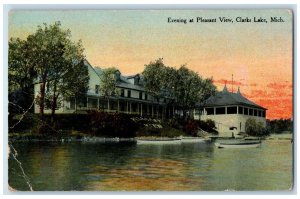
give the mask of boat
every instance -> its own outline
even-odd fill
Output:
[[[261,144],[261,140],[253,140],[235,139],[231,139],[227,140],[223,140],[217,141],[215,142],[215,146],[218,148],[256,148],[260,146]]]
[[[179,138],[140,138],[138,139],[137,140],[137,144],[179,144],[181,143],[181,139]]]
[[[205,142],[209,140],[210,139],[199,137],[181,137],[181,142],[184,143],[194,143]]]

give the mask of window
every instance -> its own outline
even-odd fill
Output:
[[[249,115],[249,111],[248,113],[249,109],[248,108],[244,108],[244,115]]]
[[[254,116],[259,116],[257,114],[257,110],[254,110]]]
[[[142,99],[143,92],[139,92],[139,99]]]
[[[238,107],[238,112],[239,114],[243,114],[243,107]]]
[[[214,108],[206,108],[207,115],[214,115]]]
[[[121,89],[121,97],[124,97],[124,89]]]
[[[264,115],[261,117],[266,117],[266,111],[264,110],[262,115]]]
[[[227,107],[227,114],[236,114],[237,112],[237,107]],[[225,112],[224,111],[224,113],[225,113]]]
[[[75,98],[71,98],[70,101],[70,109],[73,110],[75,109]]]
[[[145,92],[145,100],[148,100],[148,96]]]
[[[95,85],[95,93],[98,94],[99,92],[99,85]]]
[[[98,106],[98,100],[93,98],[89,98],[88,101],[88,108],[97,108]]]
[[[220,108],[216,108],[216,112],[217,116],[219,114],[225,114],[225,107],[218,107]]]
[[[258,116],[261,117],[262,117],[262,111],[258,110]]]
[[[253,113],[253,109],[249,109],[249,115],[251,115],[252,117]]]
[[[127,92],[127,97],[130,98],[131,96],[131,91],[129,89]]]

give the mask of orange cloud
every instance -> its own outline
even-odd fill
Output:
[[[223,79],[219,79],[221,80],[213,80],[214,83],[221,84],[226,85],[224,84],[230,85],[241,86],[245,86],[245,84],[243,84],[243,83],[239,81],[235,81]]]
[[[282,84],[274,82],[267,85],[267,87],[274,89],[278,89],[289,88],[293,88],[293,85],[291,84],[284,84],[280,83]]]
[[[233,92],[237,92],[237,86],[239,86],[241,91],[242,95],[261,106],[267,108],[267,119],[291,118],[293,115],[293,89],[292,91],[293,85],[288,81],[280,81],[276,82],[268,80],[262,83],[254,83],[248,80],[244,79],[240,79],[240,81],[233,81]],[[231,89],[231,84],[232,84],[230,80],[220,79],[216,79],[218,80],[214,80],[214,84],[218,86],[219,89],[222,89],[227,80],[227,87]]]

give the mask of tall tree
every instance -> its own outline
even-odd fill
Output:
[[[88,89],[88,83],[89,79],[87,66],[84,63],[83,49],[80,41],[77,43],[73,43],[69,40],[66,40],[63,47],[64,53],[63,52],[61,63],[51,68],[49,77],[52,78],[47,82],[47,86],[50,87],[50,95],[47,101],[50,102],[50,106],[52,118],[53,119],[55,114],[55,110],[60,107],[59,99],[67,99],[71,97],[75,97],[75,99],[81,95],[85,95]]]
[[[100,91],[105,98],[107,99],[108,103],[108,110],[109,112],[110,102],[110,96],[117,94],[116,87],[116,73],[117,69],[113,67],[110,67],[112,68],[103,69],[101,74],[100,77]]]
[[[66,76],[71,69],[77,65],[77,63],[84,59],[83,50],[82,46],[80,41],[76,43],[71,41],[71,34],[70,30],[62,30],[60,22],[56,22],[52,25],[43,24],[45,26],[38,26],[37,31],[33,34],[28,36],[27,41],[26,41],[29,47],[28,49],[31,56],[29,59],[37,74],[37,79],[40,84],[40,90],[38,98],[38,102],[40,109],[41,116],[44,114],[45,100],[45,90],[47,82],[52,88],[53,96],[52,94],[53,99],[52,114],[56,113],[55,112],[56,106],[56,102],[59,95],[57,92],[58,87],[62,81]]]
[[[11,38],[9,42],[8,59],[8,74],[9,88],[8,86],[9,92],[9,100],[10,104],[13,109],[10,109],[10,113],[15,111],[16,105],[25,109],[29,108],[33,101],[34,97],[33,84],[33,80],[36,76],[34,69],[30,63],[28,50],[28,46],[26,41],[19,39],[15,39]]]
[[[80,94],[86,94],[88,83],[88,72],[83,63],[85,57],[83,53],[84,50],[80,41],[74,43],[71,39],[71,34],[70,30],[63,30],[59,21],[51,25],[44,24],[43,26],[39,26],[34,34],[29,35],[26,40],[15,39],[11,39],[9,45],[9,77],[10,85],[9,89],[16,89],[18,85],[30,85],[31,89],[33,84],[39,84],[39,94],[36,100],[40,108],[40,112],[43,117],[45,106],[46,104],[52,111],[52,115],[54,115],[56,110],[59,106],[58,99],[61,97],[65,98],[71,96],[76,97]],[[47,99],[47,105],[45,102],[45,96]]]
[[[90,77],[89,78],[88,68],[84,60],[79,61],[81,62],[75,63],[74,64],[74,65],[66,74],[61,83],[59,87],[63,97],[66,99],[75,99],[75,111],[77,111],[77,102],[81,101],[86,100],[86,94],[88,90],[88,85]]]
[[[159,59],[145,66],[145,70],[143,72],[145,88],[146,90],[158,98],[167,94],[169,97],[174,99],[174,103],[177,107],[181,109],[183,113],[183,117],[186,118],[186,113],[188,111],[196,106],[196,104],[200,104],[211,95],[212,95],[216,92],[216,88],[212,82],[212,78],[204,79],[196,73],[188,69],[185,65],[181,66],[178,70],[172,67],[165,66],[162,59]]]
[[[203,78],[193,71],[188,69],[185,65],[182,65],[177,71],[178,75],[176,83],[176,91],[175,89],[177,103],[180,108],[182,109],[183,113],[183,117],[186,118],[186,112],[196,107],[197,104],[202,104],[204,100],[206,100],[209,96],[214,95],[216,91],[216,87],[213,84],[212,78],[207,79],[203,79]]]
[[[77,102],[81,101],[86,99],[86,94],[88,90],[88,86],[89,78],[88,69],[83,60],[73,62],[72,66],[62,75],[55,78],[47,82],[46,86],[47,88],[45,94],[45,107],[51,109],[51,115],[53,121],[55,114],[55,110],[61,107],[63,100],[75,100],[75,112],[77,109],[77,105],[76,107]]]

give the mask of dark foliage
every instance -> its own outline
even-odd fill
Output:
[[[293,128],[293,121],[290,119],[278,119],[274,120],[267,120],[267,129],[272,133],[279,134],[287,131],[292,132]]]
[[[254,119],[250,118],[248,119],[247,119],[245,127],[246,129],[246,133],[250,136],[262,137],[267,136],[271,133],[264,127],[262,122],[258,122]]]
[[[22,114],[12,114],[10,113],[8,118],[8,122],[9,132],[24,132],[28,131],[34,133],[36,133],[37,129],[36,128],[41,125],[41,121],[39,116],[35,114],[31,113],[24,114],[22,117]]]
[[[199,126],[198,122],[193,120],[189,120],[188,122],[187,120],[184,131],[193,136],[196,136],[197,134],[197,133]]]
[[[89,120],[86,114],[56,114],[54,120],[53,128],[58,131],[62,129],[65,130],[72,130],[83,131],[89,129]],[[45,120],[47,124],[51,124],[51,115],[45,115]]]
[[[218,134],[218,132],[216,129],[215,123],[213,120],[199,121],[194,120],[190,120],[186,121],[179,118],[175,119],[173,119],[169,120],[167,124],[171,127],[176,129],[184,131],[187,134],[192,136],[196,136],[198,131],[201,129],[201,130],[214,134]]]
[[[209,119],[208,119],[204,121],[200,120],[202,121],[199,121],[199,128],[200,128],[205,131],[208,132],[215,134],[218,134],[218,131],[216,130],[216,126],[214,121]]]
[[[109,114],[105,112],[93,111],[92,111],[88,113],[89,125],[92,129],[96,136],[118,137],[134,137],[138,126],[136,123],[131,120],[129,115],[117,113]]]

